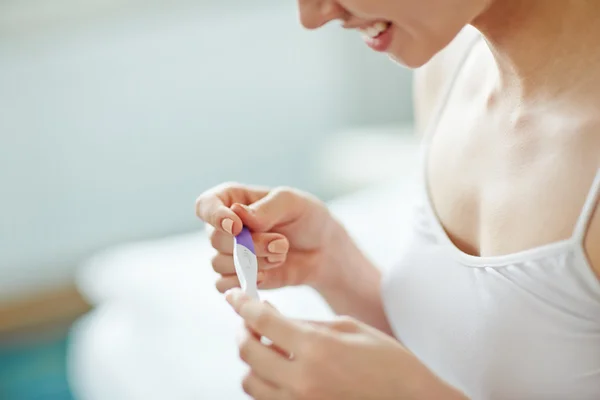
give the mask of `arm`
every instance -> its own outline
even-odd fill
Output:
[[[342,261],[335,259],[327,260],[328,270],[343,271],[336,276],[331,278],[322,279],[319,284],[313,286],[322,296],[337,314],[352,316],[386,333],[392,335],[392,331],[384,311],[380,292],[381,284],[381,272],[364,255],[351,240],[341,226],[336,233],[334,243],[335,251],[329,253],[333,255],[344,254]],[[414,79],[414,100],[415,118],[417,131],[421,134],[432,117],[448,83],[472,42],[479,34],[474,28],[467,27],[455,38],[453,42],[431,60],[428,64],[416,71]]]
[[[333,247],[335,251],[329,252],[333,258],[326,261],[327,271],[341,271],[336,276],[320,279],[318,285],[311,285],[321,294],[336,314],[352,316],[392,336],[392,331],[384,311],[381,295],[381,271],[369,261],[352,241],[342,227],[338,227],[336,233]],[[455,38],[453,42],[437,55],[426,65],[416,71],[414,79],[414,103],[416,127],[418,132],[422,134],[436,110],[437,105],[444,93],[449,81],[454,74],[471,43],[480,34],[473,28],[467,27]],[[337,258],[339,254],[345,255],[341,260]]]
[[[336,275],[320,278],[317,284],[311,285],[326,301],[336,314],[351,316],[389,335],[394,336],[385,313],[381,296],[381,272],[362,252],[352,240],[342,226],[338,224],[332,242],[332,251],[328,252],[332,259],[325,260],[326,266],[325,271],[336,271]]]

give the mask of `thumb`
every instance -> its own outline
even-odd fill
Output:
[[[290,222],[299,217],[303,210],[302,197],[290,189],[281,189],[272,191],[266,196],[259,200],[249,205],[245,205],[237,203],[232,205],[231,209],[239,216],[245,226],[247,226],[251,231],[262,232],[270,231],[274,227],[278,225]]]

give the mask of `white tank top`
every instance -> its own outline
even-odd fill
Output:
[[[421,179],[421,191],[406,249],[400,262],[384,275],[382,290],[383,303],[391,326],[397,338],[441,379],[461,390],[472,400],[600,400],[600,282],[594,274],[585,253],[584,244],[586,230],[600,196],[600,173],[599,169],[571,238],[566,240],[509,255],[496,257],[474,257],[460,251],[451,241],[436,217],[427,192],[425,179]],[[437,121],[433,122],[430,131],[436,130]],[[442,103],[437,113],[436,120],[444,107]]]

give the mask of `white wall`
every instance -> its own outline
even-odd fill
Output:
[[[61,282],[69,277],[77,263],[92,251],[120,241],[157,236],[198,228],[193,212],[194,199],[203,189],[224,180],[293,185],[319,193],[320,181],[307,165],[323,137],[350,125],[395,122],[410,118],[410,74],[382,56],[370,54],[356,33],[343,32],[334,25],[321,32],[306,32],[298,26],[293,2],[263,1],[251,6],[233,7],[234,2],[176,2],[169,6],[146,8],[129,4],[128,9],[61,19],[58,11],[50,18],[19,22],[25,13],[7,13],[0,20],[0,299]]]

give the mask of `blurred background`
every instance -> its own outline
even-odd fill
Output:
[[[358,33],[342,31],[336,23],[316,32],[307,32],[298,24],[294,1],[180,0],[149,2],[138,0],[56,0],[5,0],[0,3],[0,399],[73,399],[66,371],[71,324],[91,310],[90,302],[75,283],[79,267],[97,252],[116,245],[195,232],[202,228],[194,216],[194,200],[204,190],[223,181],[295,186],[330,200],[390,178],[390,170],[406,167],[398,155],[412,130],[411,73],[380,55],[374,54],[364,45]]]

